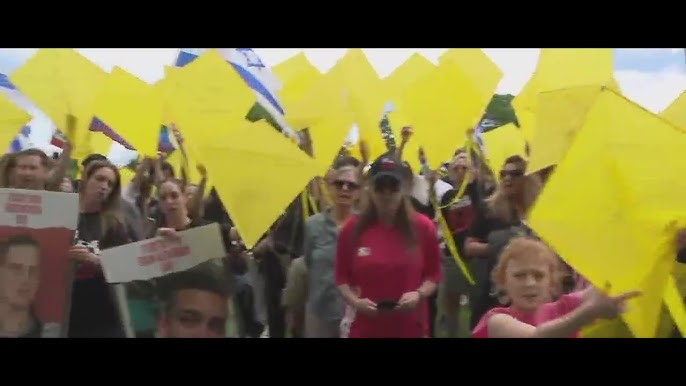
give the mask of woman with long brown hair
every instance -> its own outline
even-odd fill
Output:
[[[373,337],[419,338],[427,336],[429,332],[428,308],[425,299],[433,294],[441,278],[439,245],[435,226],[429,218],[414,211],[407,199],[408,182],[402,162],[391,154],[381,157],[372,163],[369,169],[369,200],[359,215],[353,215],[342,227],[337,244],[336,263],[336,283],[347,306],[341,329],[341,336],[358,338]]]
[[[80,212],[75,244],[71,249],[69,255],[76,263],[76,272],[72,290],[69,326],[69,337],[124,337],[121,321],[112,287],[106,283],[101,269],[99,258],[100,251],[129,243],[130,239],[124,222],[119,212],[119,202],[121,194],[121,186],[120,175],[117,168],[107,161],[93,161],[84,172],[79,194]]]

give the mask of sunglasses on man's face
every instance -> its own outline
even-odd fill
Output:
[[[360,187],[359,185],[351,181],[335,180],[334,182],[333,180],[333,185],[338,189],[342,190],[342,189],[346,188],[351,191],[359,189]]]
[[[524,171],[522,170],[501,170],[500,173],[500,178],[504,178],[508,176],[515,178],[524,176]]]

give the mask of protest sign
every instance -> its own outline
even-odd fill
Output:
[[[106,250],[101,253],[101,260],[106,279],[109,283],[121,283],[116,290],[128,337],[211,337],[218,338],[227,337],[231,329],[229,281],[223,264],[225,253],[218,224],[212,224],[179,232],[176,239],[159,237]]]
[[[70,303],[67,298],[71,288],[71,278],[68,251],[72,243],[78,220],[78,196],[74,194],[40,191],[9,189],[0,189],[0,244],[0,337],[66,337]]]

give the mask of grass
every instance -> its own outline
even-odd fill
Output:
[[[458,332],[458,338],[467,338],[471,337],[470,325],[470,321],[471,313],[469,304],[461,306],[458,312],[459,327]],[[441,317],[444,313],[441,300],[439,294],[438,305],[437,320],[433,321],[435,326],[436,326],[435,330],[436,338],[448,338],[447,333],[441,330],[439,322],[441,319]]]

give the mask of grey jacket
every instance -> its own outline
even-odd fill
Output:
[[[305,223],[305,230],[303,252],[305,263],[308,273],[308,305],[311,311],[321,318],[330,321],[338,321],[342,319],[344,306],[343,300],[335,283],[335,264],[337,240],[339,231],[329,209],[309,217]]]

